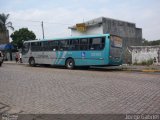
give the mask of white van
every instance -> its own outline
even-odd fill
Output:
[[[2,65],[3,61],[3,55],[1,51],[0,52],[0,67]]]

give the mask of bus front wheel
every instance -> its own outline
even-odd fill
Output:
[[[69,69],[74,69],[75,65],[75,63],[73,59],[72,58],[68,58],[70,59],[67,59],[66,64],[66,68]]]
[[[29,61],[29,65],[33,67],[35,66],[35,62],[34,58],[30,58]]]

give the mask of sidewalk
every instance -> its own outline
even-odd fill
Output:
[[[25,65],[27,63],[18,63],[20,62],[16,63],[16,61],[3,61],[3,64],[7,64],[18,65]]]
[[[101,67],[92,67],[95,68],[101,68],[111,70],[117,70],[130,71],[145,72],[160,72],[160,66],[158,65],[143,66],[137,65],[122,65],[120,66],[115,66]],[[17,63],[14,61],[4,61],[3,64],[7,64],[20,65],[27,65],[27,63]]]
[[[121,66],[123,70],[131,71],[135,71],[146,72],[160,72],[160,66],[158,65],[142,66],[140,65],[123,65]]]

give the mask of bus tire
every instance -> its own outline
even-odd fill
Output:
[[[74,69],[75,65],[75,63],[73,59],[71,58],[70,58],[66,60],[66,64],[65,64],[67,69]]]
[[[35,62],[34,58],[30,58],[29,61],[29,65],[33,67],[35,66]]]

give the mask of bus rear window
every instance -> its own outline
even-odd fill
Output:
[[[122,38],[117,36],[110,36],[111,44],[112,47],[122,47]]]

